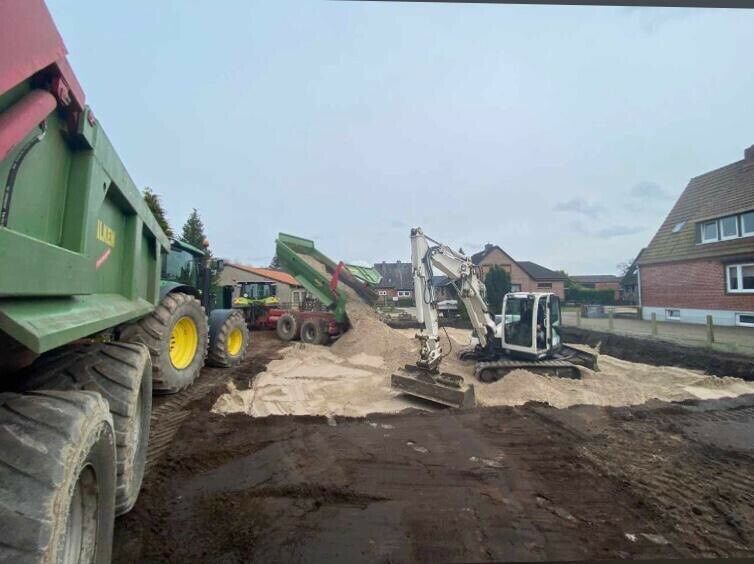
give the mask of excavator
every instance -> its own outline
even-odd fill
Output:
[[[473,329],[472,345],[459,353],[460,360],[476,360],[475,377],[483,383],[495,382],[512,370],[520,369],[562,377],[580,378],[579,365],[597,371],[597,354],[565,345],[560,335],[561,315],[559,297],[552,293],[515,292],[504,295],[501,316],[491,313],[485,295],[485,287],[475,266],[469,257],[427,236],[419,227],[411,229],[411,254],[417,318],[421,328],[416,336],[420,343],[419,358],[415,365],[406,365],[403,370],[391,375],[391,386],[401,392],[452,407],[471,407],[475,405],[474,387],[457,374],[440,371],[441,360],[446,356],[441,345],[437,303],[432,282],[434,272],[439,271],[450,279],[466,309]]]

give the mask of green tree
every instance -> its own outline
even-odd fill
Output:
[[[204,243],[207,239],[204,229],[204,226],[196,208],[194,208],[183,226],[181,239],[186,242],[200,249],[204,249]]]
[[[270,263],[269,268],[275,269],[279,269],[281,268],[281,264],[277,254],[275,254],[272,259]]]
[[[581,287],[577,282],[573,281],[565,270],[559,270],[555,272],[557,272],[565,276],[564,287],[568,289],[575,288],[581,288]]]
[[[489,308],[492,315],[499,314],[502,310],[502,305],[504,296],[511,291],[511,281],[509,273],[498,266],[494,265],[486,275],[484,282],[485,282],[486,295]]]
[[[173,232],[166,217],[166,213],[159,195],[153,192],[150,187],[146,187],[143,192],[143,197],[145,202],[157,221],[159,225],[168,237],[173,237]]]

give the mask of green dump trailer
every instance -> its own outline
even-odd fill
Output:
[[[337,263],[318,250],[312,240],[280,232],[276,242],[276,255],[283,269],[295,278],[324,307],[324,311],[292,311],[281,313],[277,321],[277,332],[279,337],[286,341],[299,340],[312,344],[325,344],[330,340],[339,336],[348,329],[349,324],[346,309],[348,293],[340,286],[340,282],[352,289],[361,299],[370,304],[375,304],[376,294],[365,282],[374,282],[375,273],[369,272],[367,268],[357,269],[350,269],[343,262]]]
[[[213,267],[205,251],[170,241],[160,229],[91,109],[66,59],[66,49],[42,0],[3,0],[0,9],[0,352],[0,562],[109,562],[114,516],[128,511],[136,501],[145,469],[152,391],[174,392],[192,383],[208,355],[219,365],[232,365],[241,359],[249,339],[242,317],[231,310],[205,311],[209,294],[206,282]]]

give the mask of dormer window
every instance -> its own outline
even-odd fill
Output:
[[[710,221],[702,224],[702,243],[706,243],[716,241],[718,240],[718,221]]]
[[[754,236],[754,211],[741,214],[741,220],[742,236]]]
[[[697,237],[697,241],[703,244],[713,242],[730,240],[745,237],[750,237],[754,236],[754,211],[749,211],[741,214],[728,216],[712,220],[708,220],[700,223],[698,228]],[[674,227],[673,232],[676,232]]]
[[[724,240],[736,238],[739,236],[738,229],[738,220],[737,216],[730,216],[720,220],[720,239]]]

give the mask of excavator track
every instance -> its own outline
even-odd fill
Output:
[[[570,362],[563,360],[543,360],[533,361],[509,359],[494,361],[478,362],[475,368],[475,375],[478,380],[485,383],[491,383],[502,379],[505,375],[514,370],[519,369],[530,371],[535,373],[574,379],[580,379],[581,375],[578,367]]]

